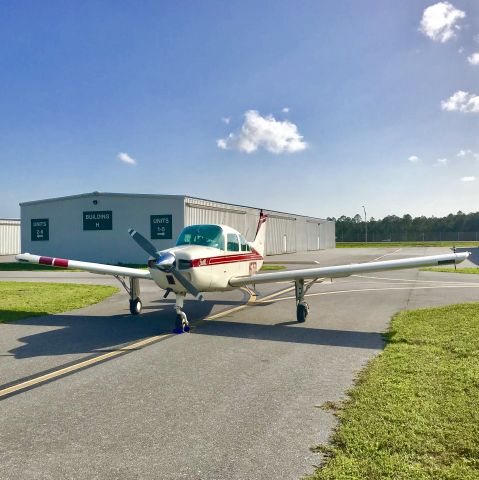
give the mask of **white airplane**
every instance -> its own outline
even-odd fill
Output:
[[[188,292],[197,299],[203,300],[202,292],[225,291],[251,285],[274,282],[294,281],[297,310],[297,322],[305,322],[310,308],[305,301],[305,294],[314,283],[329,278],[345,277],[360,273],[460,263],[469,256],[469,252],[457,253],[326,267],[322,267],[258,274],[264,260],[266,225],[267,216],[261,211],[254,242],[247,242],[244,236],[229,226],[208,224],[187,226],[182,230],[174,247],[158,251],[154,245],[131,227],[129,233],[139,246],[150,255],[148,262],[148,270],[33,255],[28,253],[16,255],[16,261],[83,270],[95,273],[112,275],[120,281],[130,296],[130,311],[134,316],[141,312],[142,304],[140,298],[140,279],[152,280],[162,289],[166,290],[165,299],[172,291],[176,297],[175,307],[176,315],[175,330],[181,332],[189,330],[189,324],[183,309],[184,298]],[[126,282],[125,278],[129,278],[129,286]]]

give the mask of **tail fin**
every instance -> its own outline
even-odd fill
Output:
[[[252,244],[253,248],[262,256],[264,257],[265,247],[266,229],[266,225],[267,215],[263,214],[263,210],[261,210],[256,232],[255,238]]]

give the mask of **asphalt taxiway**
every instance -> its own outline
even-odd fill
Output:
[[[0,477],[7,479],[95,478],[166,479],[295,479],[312,472],[321,459],[308,448],[327,440],[336,422],[333,415],[316,407],[324,402],[341,399],[363,365],[383,348],[382,335],[391,317],[399,310],[479,300],[479,279],[474,275],[447,274],[409,270],[356,276],[313,285],[307,299],[312,309],[305,324],[295,323],[295,304],[290,284],[265,285],[258,289],[257,299],[242,291],[206,295],[206,302],[187,301],[184,306],[194,327],[190,334],[172,335],[174,317],[172,305],[151,282],[142,282],[143,315],[136,317],[129,315],[126,292],[115,295],[100,304],[64,314],[32,318],[0,325],[0,395],[2,410],[0,433]],[[426,248],[418,249],[341,249],[267,258],[271,262],[287,261],[288,268],[307,268],[307,263],[319,262],[321,266],[442,253],[448,249]],[[0,280],[117,284],[112,278],[77,272],[41,272],[0,272]]]

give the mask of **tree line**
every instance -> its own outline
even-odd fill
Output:
[[[469,240],[474,241],[478,240],[479,224],[479,212],[466,214],[458,210],[457,214],[450,214],[444,217],[426,216],[413,217],[408,214],[402,216],[390,215],[377,220],[371,216],[365,224],[364,217],[357,213],[353,218],[342,215],[338,218],[331,217],[327,219],[336,221],[336,241],[352,242],[365,241],[367,231],[368,241],[404,241]]]

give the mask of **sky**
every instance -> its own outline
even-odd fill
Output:
[[[17,0],[0,2],[0,218],[19,218],[21,202],[96,191],[171,194],[179,194],[318,217],[363,214],[363,204],[369,217],[381,218],[388,214],[442,216],[459,211],[467,213],[479,210],[479,4],[478,0],[443,2],[412,0],[277,1],[117,1],[47,2]]]

